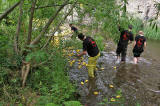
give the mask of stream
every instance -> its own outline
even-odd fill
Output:
[[[81,103],[85,106],[160,106],[160,50],[159,45],[160,47],[160,42],[156,41],[147,41],[147,47],[143,54],[142,53],[140,61],[137,65],[133,64],[133,62],[132,45],[129,45],[128,48],[127,54],[126,63],[118,63],[114,60],[116,60],[116,55],[115,51],[116,49],[116,45],[111,42],[107,42],[105,47],[105,51],[101,52],[101,54],[102,54],[98,60],[96,75],[96,79],[92,82],[92,89],[88,89],[88,82],[85,80],[88,80],[88,74],[86,66],[82,66],[82,68],[78,68],[78,67],[80,63],[77,60],[71,68],[69,72],[69,74],[71,81],[77,85],[78,94],[80,95],[80,99]],[[85,56],[83,62],[87,62],[88,58],[89,57]]]

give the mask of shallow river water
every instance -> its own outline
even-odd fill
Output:
[[[106,43],[106,49],[100,54],[102,54],[98,61],[98,65],[97,66],[98,70],[96,72],[96,78],[92,81],[90,81],[92,88],[88,90],[88,82],[84,81],[89,79],[88,78],[87,68],[84,65],[83,67],[79,69],[78,67],[79,65],[77,60],[74,65],[70,68],[69,75],[72,82],[76,83],[78,91],[78,93],[80,96],[80,101],[81,101],[83,105],[88,106],[160,106],[160,41],[147,41],[147,47],[143,54],[142,53],[140,61],[137,65],[133,64],[133,62],[132,45],[129,45],[128,48],[127,55],[127,59],[126,63],[120,63],[116,62],[116,56],[115,52],[116,46],[111,42]],[[85,56],[83,61],[87,62],[87,56]],[[81,84],[81,82],[84,82],[84,84]]]

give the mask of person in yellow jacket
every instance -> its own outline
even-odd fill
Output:
[[[83,52],[79,53],[77,56],[79,57],[87,54],[88,52],[89,57],[90,55],[88,62],[88,67],[87,65],[88,69],[88,75],[90,78],[94,78],[95,77],[94,72],[96,68],[97,61],[100,55],[100,53],[97,45],[94,39],[90,37],[86,36],[81,33],[79,35],[78,33],[78,38],[83,41]]]

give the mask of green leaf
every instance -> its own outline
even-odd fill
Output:
[[[155,21],[152,27],[152,29],[154,29],[156,25],[156,23]]]

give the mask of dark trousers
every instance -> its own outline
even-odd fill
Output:
[[[140,48],[134,47],[133,52],[134,57],[140,57],[141,53],[144,51],[142,46],[141,48],[140,46]]]
[[[120,56],[121,54],[121,61],[125,61],[126,59],[127,48],[128,44],[124,44],[118,43],[118,44],[116,52],[117,56]]]

